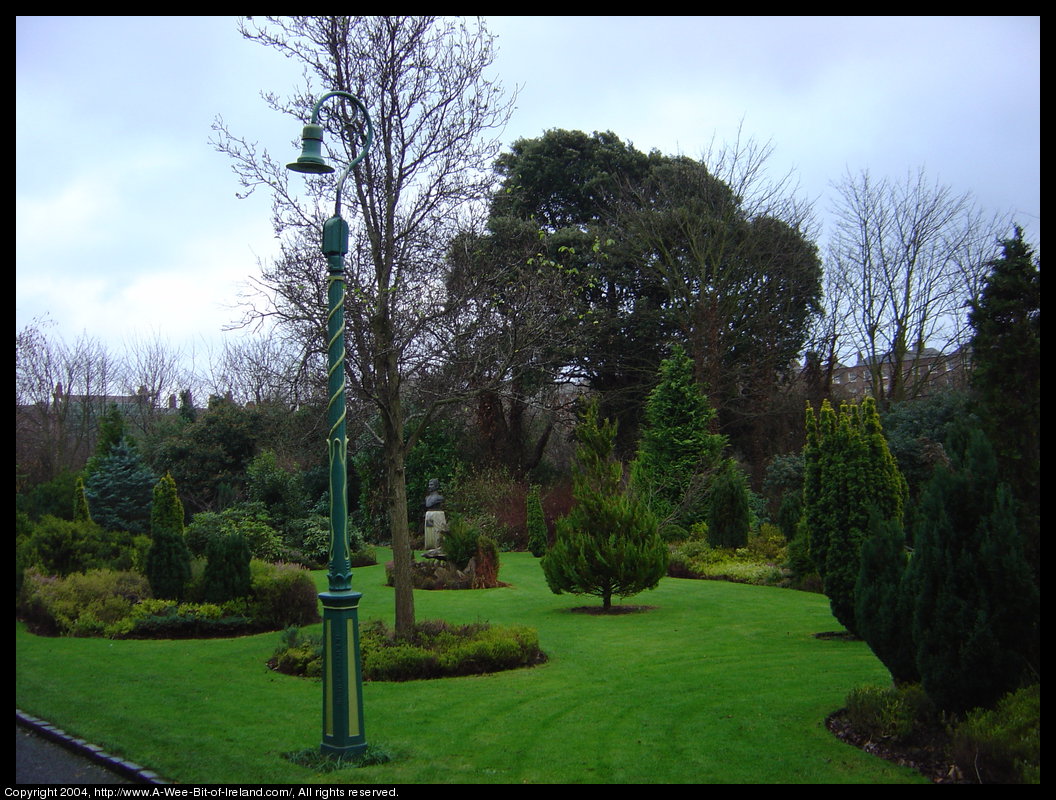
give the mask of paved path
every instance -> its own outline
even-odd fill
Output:
[[[164,783],[156,775],[138,765],[115,758],[99,748],[70,736],[44,722],[16,710],[16,749],[15,782],[19,784],[123,784]]]

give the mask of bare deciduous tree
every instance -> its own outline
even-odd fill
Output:
[[[948,187],[930,181],[922,168],[899,182],[874,178],[866,171],[847,175],[836,187],[839,196],[835,207],[836,225],[831,238],[828,266],[832,282],[828,310],[842,354],[856,353],[870,369],[874,395],[882,405],[914,396],[928,378],[925,347],[946,355],[967,343],[967,304],[977,297],[985,274],[985,264],[996,256],[1002,221],[982,216],[968,193],[958,194]]]
[[[119,383],[119,367],[102,343],[85,335],[69,344],[46,335],[46,322],[39,320],[16,333],[16,452],[18,479],[38,483],[52,479],[64,471],[80,469],[93,450],[98,419]]]
[[[396,590],[396,630],[402,635],[409,633],[414,621],[404,457],[435,409],[451,397],[434,396],[412,419],[405,403],[406,390],[440,363],[459,301],[448,294],[442,275],[445,250],[460,222],[489,191],[491,178],[487,168],[498,152],[497,136],[513,106],[487,72],[493,60],[493,38],[480,23],[424,17],[324,17],[247,18],[240,24],[243,35],[305,65],[306,86],[289,100],[267,95],[270,107],[303,121],[321,92],[342,89],[362,99],[376,126],[374,147],[353,171],[356,206],[345,215],[353,231],[347,276],[347,372],[353,393],[373,406],[380,429],[374,432],[384,448]],[[271,304],[250,311],[250,318],[273,317],[289,330],[298,331],[306,351],[324,346],[325,284],[318,230],[333,195],[333,181],[325,176],[308,180],[309,201],[303,203],[291,189],[283,164],[216,122],[216,147],[231,156],[242,185],[248,190],[265,185],[272,192],[274,229],[285,236],[282,256],[265,270],[261,280]],[[351,104],[343,101],[324,107],[321,122],[328,131],[329,147],[344,147],[343,162],[350,163],[360,148],[362,123]]]

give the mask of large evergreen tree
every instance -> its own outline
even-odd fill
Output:
[[[951,468],[939,467],[923,494],[915,528],[915,549],[905,578],[913,605],[912,632],[918,669],[925,691],[942,709],[955,712],[991,705],[1025,679],[1039,677],[1040,597],[1023,554],[1022,540],[1016,525],[1013,500],[1005,484],[1001,484],[998,463],[985,436],[977,429],[969,431],[960,444],[951,442]]]
[[[573,477],[574,507],[568,515],[558,520],[555,542],[540,562],[549,587],[557,594],[565,592],[601,597],[604,610],[611,608],[612,596],[627,597],[656,586],[667,570],[668,550],[658,533],[656,519],[634,493],[624,487],[622,464],[614,458],[615,425],[609,421],[599,424],[597,405],[595,401],[587,409],[576,431],[578,446]]]
[[[675,345],[671,356],[661,363],[659,382],[649,395],[637,457],[631,466],[632,482],[636,491],[645,498],[663,526],[672,525],[687,527],[702,519],[706,512],[706,494],[711,473],[719,465],[726,442],[725,437],[712,431],[715,424],[715,412],[694,377],[692,362],[681,346]]]
[[[809,537],[810,556],[820,575],[834,615],[850,632],[857,633],[855,614],[855,587],[860,569],[861,547],[866,538],[871,513],[902,526],[906,485],[884,440],[875,401],[867,397],[860,406],[843,404],[838,415],[826,400],[816,418],[812,407],[807,409],[807,442],[805,446],[804,516]]]
[[[85,488],[92,519],[107,530],[145,534],[149,532],[153,488],[156,478],[147,467],[127,436],[109,450],[109,454],[99,461],[95,470],[86,481]]]
[[[969,320],[974,332],[972,343],[972,383],[985,429],[995,449],[1003,480],[1008,483],[1018,503],[1018,523],[1036,575],[1040,573],[1040,264],[1029,245],[1024,241],[1022,229],[1017,226],[1013,238],[1004,241],[1002,256],[989,263],[990,271],[980,298],[972,304]]]

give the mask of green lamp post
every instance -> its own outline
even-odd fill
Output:
[[[322,156],[323,127],[319,123],[320,108],[329,98],[340,97],[351,102],[366,121],[366,139],[362,149],[343,171],[338,180],[334,215],[323,224],[322,251],[328,261],[328,436],[327,443],[330,472],[330,540],[328,591],[320,594],[323,608],[324,641],[322,753],[338,757],[358,755],[366,749],[362,703],[362,682],[358,620],[358,603],[362,595],[352,590],[352,576],[347,524],[347,437],[346,433],[344,311],[345,288],[344,257],[348,250],[349,227],[341,216],[341,197],[344,183],[351,169],[366,157],[373,138],[371,120],[362,102],[352,94],[342,91],[331,91],[321,96],[313,106],[310,123],[303,128],[301,157],[286,167],[293,171],[310,174],[328,174],[336,171]]]

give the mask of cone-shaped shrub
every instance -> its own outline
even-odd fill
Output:
[[[183,536],[183,507],[178,497],[175,480],[167,473],[155,486],[151,515],[151,529],[152,543],[147,557],[146,574],[155,597],[165,599],[182,599],[185,588],[191,576],[191,556]]]
[[[656,519],[634,493],[628,492],[623,484],[623,467],[613,456],[616,426],[608,421],[599,426],[597,404],[593,403],[587,409],[576,431],[579,445],[573,470],[573,494],[576,504],[568,515],[558,520],[555,542],[540,562],[549,587],[557,594],[565,592],[600,597],[605,610],[611,608],[612,596],[627,597],[656,586],[667,569],[668,551],[658,532]]]

